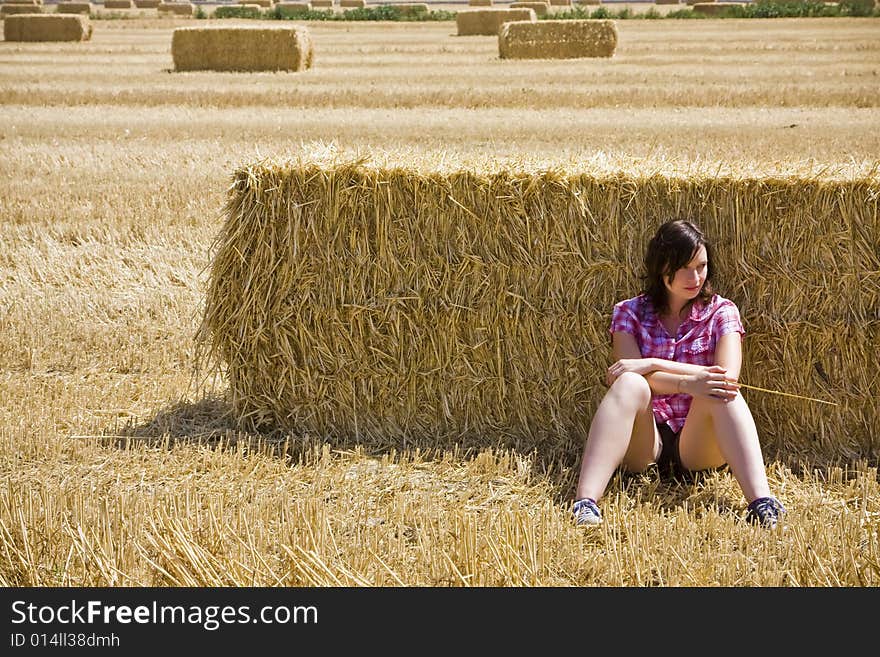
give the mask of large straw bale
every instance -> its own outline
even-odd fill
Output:
[[[4,20],[4,41],[85,41],[90,39],[92,35],[92,26],[88,16],[76,14],[20,14],[7,16]]]
[[[57,5],[56,13],[73,14],[82,14],[91,15],[94,11],[94,5],[89,2],[59,2]]]
[[[43,13],[44,7],[37,5],[30,5],[4,4],[0,6],[0,16],[26,14],[38,14]]]
[[[547,15],[549,12],[549,2],[513,2],[509,5],[511,9],[532,9],[538,17]]]
[[[162,2],[156,7],[159,14],[173,14],[177,16],[194,16],[197,7],[194,4],[181,2]]]
[[[103,5],[105,9],[134,9],[134,4],[133,0],[104,0]]]
[[[157,8],[161,4],[161,0],[134,0],[135,7],[139,9],[150,9]]]
[[[470,36],[477,35],[496,36],[500,27],[504,22],[513,21],[524,21],[537,22],[537,16],[534,10],[523,8],[506,9],[502,8],[463,10],[457,12],[456,16],[457,34],[461,36]]]
[[[338,5],[342,8],[366,8],[367,5],[365,0],[340,0]]]
[[[595,57],[609,57],[613,55],[617,45],[617,30],[614,20],[585,19],[583,20],[546,20],[534,23],[524,22],[512,22],[503,24],[499,33],[499,54],[501,59],[561,59]]]
[[[240,424],[375,446],[422,444],[437,448],[464,442],[577,452],[601,396],[610,356],[609,321],[613,304],[639,291],[643,247],[663,219],[673,216],[695,217],[716,245],[717,289],[739,306],[745,327],[743,383],[838,402],[838,407],[745,390],[765,446],[787,452],[880,455],[880,370],[880,172],[846,180],[820,177],[728,175],[710,167],[681,173],[617,169],[581,161],[541,167],[530,163],[437,164],[307,160],[243,165],[234,174],[222,230],[215,244],[199,340],[200,363],[217,365],[228,379],[231,406]]]
[[[284,25],[269,27],[247,26],[223,27],[197,27],[175,28],[172,38],[172,55],[176,71],[208,70],[227,71],[304,71],[313,65],[313,45],[310,33],[306,27]]]

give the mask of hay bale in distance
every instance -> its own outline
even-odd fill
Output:
[[[429,12],[431,7],[426,3],[402,3],[404,4],[390,5],[397,9],[402,16],[410,17]]]
[[[163,0],[134,0],[135,7],[139,9],[157,9]]]
[[[468,5],[472,7],[486,7],[493,6],[494,3],[493,0],[469,0]]]
[[[655,5],[676,5],[681,4],[681,0],[654,0]]]
[[[532,9],[538,17],[547,15],[549,12],[549,2],[513,2],[509,5],[511,9]]]
[[[85,41],[90,39],[92,35],[92,25],[88,16],[77,14],[20,14],[7,16],[4,21],[4,41],[48,42],[53,41]]]
[[[714,16],[720,15],[731,8],[738,8],[742,7],[742,3],[738,2],[720,1],[716,2],[697,2],[692,5],[692,10],[697,13]]]
[[[0,16],[28,14],[39,14],[43,13],[44,9],[42,6],[36,5],[12,4],[4,4],[0,6]]]
[[[133,0],[104,0],[103,5],[105,9],[134,9],[134,4]]]
[[[496,36],[502,23],[512,21],[520,21],[537,22],[537,16],[534,10],[522,8],[516,9],[491,8],[487,9],[462,10],[457,12],[456,16],[457,34],[461,36],[472,36],[476,35],[491,36]]]
[[[550,5],[553,6],[571,6],[572,4],[572,0],[550,0]]]
[[[56,13],[73,14],[82,14],[91,15],[94,11],[94,5],[89,2],[70,2],[64,1],[57,4]]]
[[[533,23],[525,22],[512,22],[502,25],[499,35],[499,54],[501,59],[562,59],[596,57],[609,57],[613,55],[617,44],[617,29],[614,21],[604,19],[600,20],[587,19],[583,20],[547,20]]]
[[[158,13],[163,14],[173,14],[177,16],[193,16],[196,10],[196,6],[190,3],[176,2],[160,2],[157,8]]]
[[[342,8],[366,8],[367,5],[365,0],[340,0],[338,5]]]
[[[315,8],[322,8],[320,9],[333,8],[334,4],[333,0],[312,0],[311,4]]]
[[[176,71],[210,70],[221,71],[304,71],[313,65],[313,45],[309,30],[301,26],[258,27],[237,26],[233,27],[197,27],[175,28],[172,39],[172,54]]]
[[[274,6],[281,12],[288,15],[293,15],[300,14],[312,11],[312,2],[279,2]]]
[[[43,5],[43,0],[4,0],[3,4],[8,5],[23,5],[38,6]]]
[[[612,304],[638,291],[642,249],[664,215],[694,217],[721,248],[716,251],[721,293],[739,305],[745,326],[743,383],[841,402],[836,408],[745,390],[764,443],[832,452],[833,448],[875,450],[880,428],[876,365],[880,331],[880,286],[866,283],[866,271],[878,282],[877,241],[880,230],[880,174],[845,180],[812,176],[752,177],[708,170],[673,173],[615,170],[584,162],[544,170],[519,162],[510,170],[494,161],[484,167],[445,165],[442,171],[414,164],[409,153],[397,163],[260,162],[236,170],[212,263],[200,338],[228,377],[232,409],[241,424],[267,425],[326,440],[355,437],[360,444],[389,446],[420,439],[438,449],[470,439],[481,444],[516,441],[522,449],[557,445],[577,454],[596,405],[606,391],[603,380],[610,353],[608,330]]]
[[[274,0],[238,0],[238,5],[249,4],[255,4],[260,6],[264,8],[274,8],[275,4]]]

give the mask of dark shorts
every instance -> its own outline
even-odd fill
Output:
[[[697,474],[703,472],[712,472],[724,468],[725,466],[694,471],[683,467],[680,457],[679,446],[681,431],[675,432],[665,423],[656,423],[661,438],[662,449],[656,463],[660,476],[690,482],[694,481]]]

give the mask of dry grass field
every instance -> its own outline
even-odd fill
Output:
[[[574,526],[568,514],[579,454],[523,453],[493,445],[432,451],[429,444],[392,450],[353,443],[328,443],[319,436],[265,436],[237,431],[224,400],[224,381],[193,382],[193,356],[211,253],[232,171],[242,162],[303,152],[420,153],[427,156],[581,157],[653,167],[711,165],[749,171],[787,172],[806,169],[830,176],[878,170],[880,131],[880,19],[619,21],[618,53],[605,61],[500,61],[493,37],[455,37],[455,23],[311,24],[316,65],[304,73],[173,73],[171,31],[189,19],[94,20],[94,38],[82,43],[0,43],[0,585],[595,586],[877,586],[880,582],[880,493],[877,452],[794,459],[782,449],[766,454],[772,487],[791,512],[787,531],[775,535],[744,524],[742,494],[729,472],[714,473],[690,485],[661,482],[651,474],[615,478],[602,502],[606,523],[590,532]]]

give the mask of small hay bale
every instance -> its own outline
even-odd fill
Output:
[[[314,62],[313,45],[309,30],[301,26],[262,27],[237,26],[233,27],[192,27],[175,29],[172,38],[172,54],[176,71],[208,70],[223,71],[300,71],[310,68]]]
[[[333,8],[334,4],[333,0],[312,0],[311,4],[315,8],[322,8],[320,9]]]
[[[161,0],[134,0],[135,7],[139,9],[157,9],[160,4],[161,4]]]
[[[427,3],[407,3],[403,4],[391,5],[399,11],[401,16],[409,17],[416,16],[423,13],[428,13],[430,9]]]
[[[681,4],[681,0],[654,0],[655,4],[658,5],[676,5]]]
[[[77,14],[21,14],[8,16],[4,21],[4,41],[48,42],[53,41],[85,41],[90,39],[92,35],[92,27],[89,17]]]
[[[514,21],[537,22],[537,15],[533,9],[518,9],[491,8],[487,9],[463,10],[456,13],[457,36],[466,36],[480,35],[487,36],[497,36],[499,29],[503,23]]]
[[[279,2],[274,6],[283,14],[292,15],[306,13],[313,10],[311,2]]]
[[[482,7],[493,6],[493,0],[469,0],[468,5],[474,7]]]
[[[43,13],[44,9],[42,6],[34,5],[15,5],[5,4],[0,7],[0,16],[23,14],[39,14]]]
[[[692,5],[692,10],[697,13],[714,16],[720,15],[730,8],[737,8],[742,6],[742,3],[736,2],[722,1],[724,2],[697,2]]]
[[[134,5],[133,0],[104,0],[103,5],[105,9],[133,9]]]
[[[94,11],[94,5],[89,2],[58,2],[56,13],[71,14],[82,14],[91,15]]]
[[[499,32],[499,53],[501,59],[562,59],[596,57],[609,57],[613,55],[617,44],[617,29],[613,20],[549,20],[537,22],[516,22],[504,23]]]
[[[552,6],[570,6],[572,5],[572,1],[570,0],[550,0],[551,7]]]
[[[190,3],[166,2],[160,2],[156,10],[161,14],[173,14],[179,16],[192,16],[195,14],[196,6]]]
[[[366,8],[366,0],[340,0],[339,6],[343,8]]]
[[[509,5],[511,9],[531,9],[535,11],[536,16],[546,16],[549,12],[549,2],[513,2]]]
[[[43,0],[4,0],[3,4],[8,5],[28,5],[32,6],[43,5]]]
[[[255,4],[261,7],[266,8],[273,8],[275,5],[274,0],[238,0],[238,5],[249,4]]]

